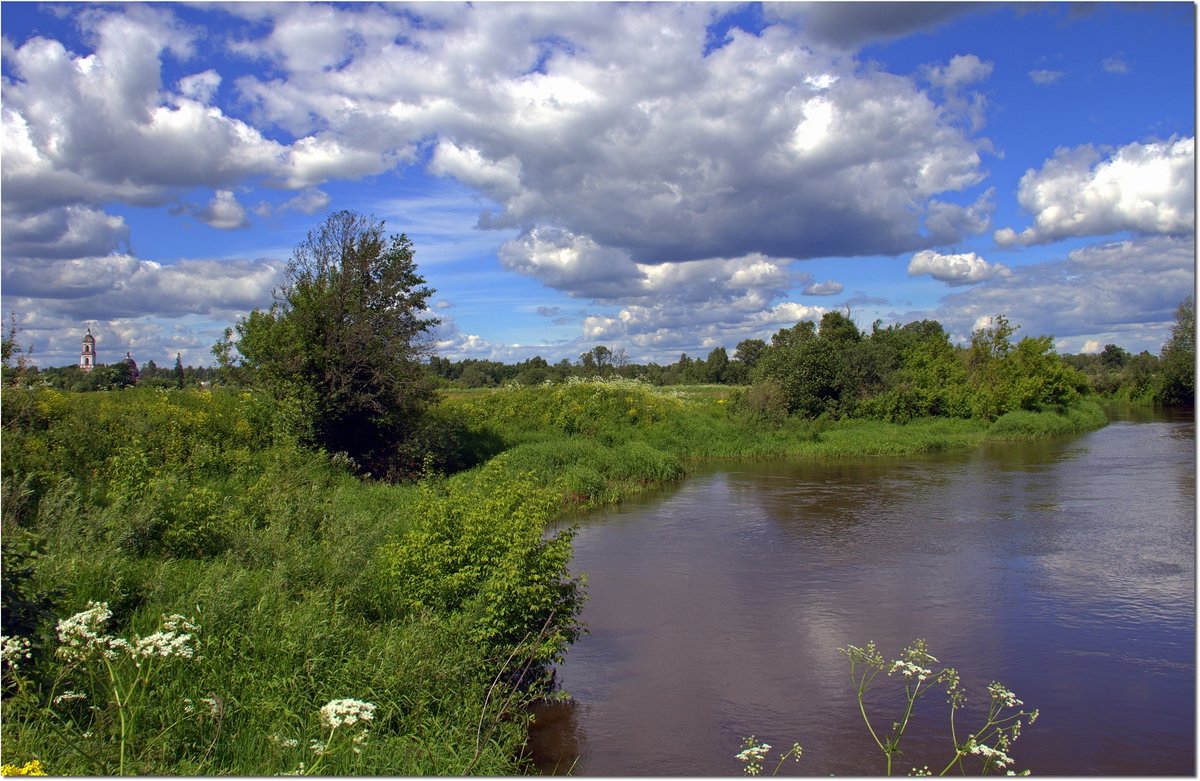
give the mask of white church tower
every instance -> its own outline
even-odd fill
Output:
[[[84,372],[89,372],[93,370],[96,364],[95,339],[91,333],[89,327],[86,334],[83,338],[79,367]]]

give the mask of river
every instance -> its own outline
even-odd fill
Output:
[[[590,631],[571,648],[556,675],[573,702],[540,708],[530,745],[540,771],[583,775],[740,775],[740,739],[751,734],[779,748],[802,743],[803,759],[783,766],[781,774],[879,775],[884,765],[857,712],[842,646],[875,640],[888,660],[915,638],[925,638],[933,655],[960,670],[974,708],[986,703],[986,683],[999,679],[1042,716],[1011,749],[1017,766],[1040,775],[1195,775],[1195,429],[1188,419],[1121,420],[1083,436],[934,456],[722,465],[647,497],[578,520],[573,569],[587,574],[589,596],[582,618]],[[920,702],[896,770],[943,766],[950,755],[945,696],[937,689]],[[884,728],[899,711],[901,698],[877,702]],[[880,676],[874,694],[897,681]]]

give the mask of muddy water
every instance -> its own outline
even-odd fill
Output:
[[[1195,435],[1192,420],[1122,421],[1081,437],[932,457],[733,465],[693,477],[676,488],[581,521],[573,568],[588,575],[590,599],[582,615],[590,630],[570,651],[557,676],[575,702],[542,710],[530,746],[541,771],[605,776],[741,774],[734,755],[750,733],[776,746],[804,745],[803,761],[783,767],[781,774],[878,774],[884,767],[854,705],[842,646],[875,640],[890,659],[915,637],[926,638],[934,655],[959,669],[976,706],[985,703],[987,682],[999,679],[1042,715],[1012,749],[1018,766],[1043,775],[1195,774]],[[949,744],[944,697],[935,692],[920,704],[898,771],[946,762]],[[893,699],[878,701],[882,722],[899,715]]]

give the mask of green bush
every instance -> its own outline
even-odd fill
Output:
[[[544,486],[531,474],[512,473],[503,454],[474,474],[452,481],[430,481],[421,485],[412,526],[404,536],[384,547],[383,556],[391,563],[398,597],[409,614],[465,612],[473,617],[472,639],[490,646],[519,644],[537,639],[537,661],[548,662],[559,656],[578,635],[577,615],[583,603],[580,583],[568,575],[572,533],[563,530],[546,539],[543,534],[547,524],[561,512],[561,492]]]

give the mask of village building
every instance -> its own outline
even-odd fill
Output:
[[[96,341],[92,334],[89,327],[86,334],[83,338],[79,365],[82,372],[90,372],[95,368],[96,362],[96,351],[95,347]]]
[[[82,340],[81,353],[79,363],[80,370],[86,373],[93,371],[99,365],[97,360],[96,341],[89,327]],[[127,351],[126,355],[122,362],[128,369],[129,380],[133,383],[139,382],[140,374],[137,364],[131,356],[131,353]]]
[[[122,362],[129,368],[129,378],[132,383],[136,383],[140,378],[139,371],[136,362],[132,359],[131,355],[128,351]]]

